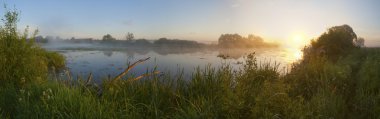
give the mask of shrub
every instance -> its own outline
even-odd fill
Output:
[[[20,33],[17,31],[18,13],[17,11],[11,11],[7,10],[2,20],[3,24],[0,27],[0,94],[0,103],[1,115],[13,117],[16,112],[18,92],[31,85],[32,84],[39,84],[46,81],[48,73],[48,67],[53,66],[59,68],[63,67],[65,62],[64,57],[56,53],[47,52],[47,51],[37,46],[34,42],[34,37],[37,32],[38,31],[34,32],[34,35],[30,37],[28,35],[28,28],[25,29],[24,33]]]
[[[17,85],[22,85],[26,83],[31,81],[42,80],[46,78],[47,74],[47,63],[44,55],[45,51],[42,49],[34,45],[33,38],[28,39],[28,28],[21,36],[17,31],[17,27],[16,23],[18,20],[18,13],[15,11],[9,11],[5,13],[4,20],[3,18],[4,25],[0,26],[0,58],[1,56],[0,64],[1,68],[0,69],[0,79],[2,83],[6,85],[5,82],[9,82],[14,83]]]
[[[45,54],[46,59],[48,63],[48,66],[49,68],[57,70],[62,69],[65,67],[65,57],[62,55],[56,52],[54,52],[46,51]]]

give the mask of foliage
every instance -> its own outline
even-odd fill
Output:
[[[32,84],[41,84],[46,81],[48,72],[48,67],[64,68],[65,58],[57,53],[48,52],[42,49],[35,44],[35,37],[33,37],[37,34],[37,30],[32,37],[28,37],[28,28],[25,29],[24,33],[17,32],[18,13],[16,10],[12,11],[7,10],[2,21],[4,24],[0,26],[0,68],[0,94],[1,96],[0,101],[0,105],[1,115],[9,117],[14,117],[17,109],[17,94],[19,90],[29,86]]]
[[[243,37],[238,34],[223,34],[219,37],[218,41],[218,45],[221,47],[232,48],[236,48],[236,47],[240,48],[244,48],[261,47],[274,47],[278,45],[272,43],[268,43],[264,42],[264,41],[261,37],[253,35],[251,34],[247,36],[249,37]]]
[[[134,45],[140,45],[149,46],[153,43],[150,43],[148,40],[144,39],[137,39],[139,40],[135,40]]]
[[[35,42],[40,43],[48,43],[49,41],[49,39],[47,39],[42,36],[37,36],[35,37],[34,38]]]
[[[380,85],[374,82],[380,78],[377,75],[380,70],[376,67],[380,66],[374,59],[378,58],[380,49],[366,48],[360,48],[355,42],[356,36],[352,29],[347,25],[333,27],[323,34],[315,41],[311,43],[307,50],[304,50],[304,60],[294,64],[291,72],[284,77],[286,84],[290,87],[288,91],[289,96],[294,100],[299,100],[303,102],[307,108],[304,112],[312,117],[329,118],[377,118],[380,116],[374,112],[378,110],[378,92]],[[315,49],[321,49],[325,52],[321,52]]]
[[[10,85],[7,83],[12,83],[18,86],[34,81],[41,81],[46,79],[47,69],[48,65],[45,56],[46,51],[40,48],[35,46],[33,38],[28,39],[28,28],[21,36],[17,31],[17,26],[16,22],[18,21],[17,16],[18,18],[18,12],[14,11],[6,12],[3,21],[4,25],[0,27],[0,50],[1,48],[0,55],[1,59],[0,60],[0,78],[3,85]]]
[[[312,41],[310,46],[305,48],[304,51],[304,55],[305,59],[308,59],[316,57],[320,57],[322,56],[327,58],[327,59],[335,61],[342,56],[344,56],[348,54],[354,49],[358,47],[360,47],[364,45],[364,39],[362,38],[358,39],[357,36],[353,30],[349,25],[342,25],[340,26],[335,26],[331,28],[329,28],[327,32],[323,33],[318,39]]]
[[[364,47],[364,42],[365,42],[364,38],[358,37],[360,38],[355,39],[354,41],[354,45],[357,47]]]
[[[111,34],[107,34],[103,36],[102,40],[105,41],[113,41],[117,40],[110,35]]]
[[[232,70],[228,65],[218,68],[205,67],[196,69],[191,80],[184,80],[181,75],[175,78],[168,74],[150,76],[138,81],[119,80],[114,82],[104,80],[101,87],[85,85],[80,79],[70,83],[63,79],[57,82],[52,80],[43,84],[36,84],[19,91],[15,94],[0,93],[2,95],[16,96],[15,102],[10,102],[14,107],[16,117],[21,118],[132,118],[351,118],[376,118],[379,105],[378,86],[376,82],[378,78],[379,64],[373,65],[380,54],[375,52],[366,54],[367,50],[352,55],[342,60],[342,64],[337,64],[324,62],[306,66],[312,68],[318,65],[323,65],[319,75],[311,70],[295,70],[283,77],[278,73],[276,65],[258,64],[253,54],[247,56],[242,69],[237,71]],[[303,96],[302,90],[296,89],[312,88],[310,94]],[[369,57],[362,63],[356,64],[362,60],[359,56]],[[297,82],[310,81],[304,85],[295,85]],[[358,74],[350,72],[357,68]],[[6,92],[15,89],[7,88]],[[358,86],[349,85],[353,82]],[[308,87],[311,85],[315,83],[315,87]],[[349,66],[343,64],[350,64]]]
[[[66,66],[65,62],[66,60],[64,56],[56,52],[47,51],[46,50],[45,55],[48,65],[49,68],[57,70],[57,71],[61,69],[65,68],[65,64]]]
[[[198,47],[204,45],[202,44],[201,44],[195,41],[183,40],[173,39],[161,38],[159,39],[155,41],[154,40],[154,45],[159,46],[169,46],[184,47]]]
[[[134,38],[134,34],[129,32],[128,32],[126,36],[126,40],[133,40]]]

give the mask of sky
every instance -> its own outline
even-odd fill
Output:
[[[217,41],[220,35],[226,33],[237,33],[244,36],[251,34],[260,36],[267,40],[279,42],[284,42],[302,36],[302,39],[309,40],[317,37],[331,27],[339,25],[348,24],[353,28],[357,35],[366,39],[366,45],[380,44],[380,0],[106,0],[29,0],[0,0],[0,2],[5,3],[11,9],[15,8],[21,12],[19,26],[21,28],[28,26],[32,29],[38,29],[40,35],[59,36],[63,38],[94,38],[99,39],[106,34],[110,34],[116,38],[123,40],[127,32],[134,33],[135,38],[157,39],[164,37],[174,39],[179,39],[203,41]],[[1,9],[0,14],[3,15],[5,9]]]

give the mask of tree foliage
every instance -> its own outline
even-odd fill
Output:
[[[107,34],[103,36],[102,40],[105,41],[113,41],[117,40],[110,35],[111,34]]]
[[[128,32],[126,36],[126,40],[133,40],[134,38],[134,34],[129,32]]]
[[[198,47],[203,45],[195,41],[185,40],[171,39],[165,38],[161,38],[159,39],[155,41],[154,40],[154,45],[161,46],[171,46],[186,47]]]
[[[365,42],[364,38],[359,37],[359,38],[354,41],[354,45],[357,47],[364,47],[364,42]]]
[[[339,26],[336,26],[329,28],[327,32],[324,33],[319,37],[311,42],[310,46],[309,46],[304,49],[304,57],[305,59],[309,59],[315,57],[326,57],[331,60],[337,60],[339,57],[347,55],[352,49],[364,46],[364,40],[365,39],[361,38],[358,39],[356,34],[352,28],[348,25],[343,25]]]
[[[251,34],[247,36],[249,37],[243,37],[238,34],[223,34],[219,37],[218,42],[220,47],[224,47],[231,48],[235,47],[242,48],[262,47],[271,47],[276,46],[275,44],[265,43],[264,41],[261,37],[253,35]]]

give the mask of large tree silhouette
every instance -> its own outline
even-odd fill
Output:
[[[117,39],[114,38],[109,34],[106,35],[104,35],[102,40],[107,41],[113,41]]]
[[[304,51],[304,55],[305,57],[316,56],[323,56],[329,58],[327,59],[335,60],[340,57],[343,56],[347,55],[352,49],[363,46],[364,44],[364,39],[358,39],[356,34],[353,30],[349,25],[343,25],[339,26],[335,26],[330,28],[318,38],[312,41],[310,46],[305,48]],[[354,43],[357,42],[359,43]]]

